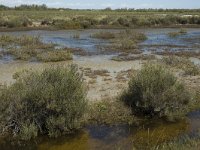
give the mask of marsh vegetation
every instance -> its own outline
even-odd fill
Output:
[[[0,52],[3,58],[4,55],[10,55],[14,57],[14,59],[19,60],[23,60],[27,61],[33,59],[37,59],[38,61],[49,62],[64,61],[73,59],[72,58],[72,57],[70,49],[65,48],[63,49],[61,48],[57,49],[55,48],[55,44],[50,43],[48,44],[41,42],[41,41],[40,37],[36,36],[38,37],[24,35],[19,37],[16,37],[8,35],[1,35],[0,38],[0,45],[3,50]]]
[[[14,8],[10,8],[5,6],[0,10],[2,12],[0,16],[0,28],[37,28],[62,29],[77,29],[100,28],[127,28],[150,27],[164,27],[197,26],[200,24],[199,10],[183,10],[171,9],[167,10],[163,9],[119,9],[113,10],[109,9],[95,10],[84,10],[62,9],[55,9],[47,8],[43,9],[43,6],[31,6],[27,5],[27,6],[22,5]]]
[[[189,121],[187,114],[193,110],[199,110],[200,69],[199,64],[199,45],[198,41],[199,33],[198,29],[150,29],[146,31],[142,29],[135,30],[130,28],[145,27],[174,26],[179,27],[183,25],[197,25],[199,17],[191,10],[186,13],[193,15],[189,17],[180,12],[173,10],[177,15],[165,10],[169,14],[161,15],[159,11],[133,10],[63,10],[59,11],[46,8],[36,8],[29,10],[24,8],[6,9],[1,11],[9,16],[6,20],[5,16],[0,17],[3,21],[19,20],[19,25],[2,25],[3,29],[19,27],[28,27],[59,29],[117,28],[112,30],[101,30],[47,31],[36,31],[11,33],[5,32],[0,35],[0,76],[0,102],[1,106],[0,125],[1,135],[12,141],[19,141],[26,145],[34,140],[35,149],[47,149],[54,147],[60,149],[73,149],[77,146],[81,149],[97,149],[101,147],[117,149],[123,148],[134,149],[176,149],[178,145],[186,148],[190,145],[199,144],[199,138],[187,138],[182,141],[182,135],[188,133],[193,135],[189,128],[194,128]],[[22,22],[18,17],[26,11],[26,17]],[[7,56],[12,57],[13,61],[3,61]],[[77,66],[68,66],[71,62],[73,56],[73,61]],[[45,138],[41,145],[37,140]],[[170,34],[175,34],[175,38],[170,36]],[[13,79],[9,76],[14,73]],[[191,61],[195,57],[195,61]]]

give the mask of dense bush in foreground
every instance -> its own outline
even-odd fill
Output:
[[[73,65],[69,67],[53,66],[49,68],[45,69],[41,72],[27,71],[20,73],[15,74],[16,81],[13,85],[9,86],[5,86],[1,87],[0,92],[0,130],[4,133],[10,133],[16,135],[22,139],[27,140],[35,137],[39,134],[47,134],[51,137],[55,137],[71,132],[76,129],[80,127],[81,123],[81,119],[83,115],[87,105],[86,95],[86,91],[82,79],[82,75],[78,73],[77,67]]]
[[[122,98],[125,103],[130,106],[131,106],[134,112],[143,115],[141,114],[146,115],[163,117],[167,117],[171,119],[178,117],[186,110],[190,100],[190,95],[188,91],[186,90],[184,85],[178,81],[176,77],[170,73],[170,72],[159,65],[155,65],[151,64],[149,65],[145,65],[143,69],[140,71],[130,80],[128,89],[122,94]]]

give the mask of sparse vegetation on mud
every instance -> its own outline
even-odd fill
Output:
[[[174,38],[181,35],[187,34],[187,30],[181,28],[178,32],[172,32],[168,33],[169,37]]]
[[[139,50],[138,49],[138,43],[143,41],[147,39],[146,35],[142,33],[133,31],[134,30],[124,30],[126,31],[121,31],[116,33],[106,32],[102,32],[96,33],[93,35],[90,36],[94,38],[109,39],[111,44],[109,46],[105,46],[105,49],[111,51],[115,51],[127,53],[133,53],[137,54],[142,52]]]
[[[164,50],[166,51],[156,52],[155,53],[155,54],[167,56],[176,56],[190,58],[188,57],[200,58],[200,51],[174,51]]]
[[[179,68],[177,69],[182,69],[184,71],[184,75],[186,75],[195,76],[200,74],[200,67],[197,65],[196,65],[189,60],[187,59],[175,56],[171,56],[167,57],[163,57],[161,61],[163,61],[161,62],[172,67]]]

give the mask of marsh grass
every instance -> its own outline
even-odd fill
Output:
[[[90,36],[94,38],[106,39],[110,41],[110,45],[109,45],[104,48],[108,51],[116,51],[120,52],[133,53],[138,54],[140,51],[136,48],[138,48],[138,43],[139,43],[146,40],[147,38],[145,34],[138,32],[133,31],[135,30],[129,30],[129,29],[115,33],[109,32],[102,32],[96,33]]]
[[[163,61],[161,62],[172,67],[179,68],[177,69],[182,69],[184,71],[184,75],[188,75],[195,76],[200,74],[200,67],[191,62],[190,60],[183,58],[175,56],[171,56],[167,57],[163,57],[161,61]]]
[[[183,83],[179,82],[175,76],[162,66],[157,64],[146,64],[136,75],[131,78],[128,89],[123,92],[121,97],[122,101],[124,101],[127,106],[130,106],[135,114],[144,116],[148,116],[152,117],[155,116],[168,119],[169,120],[173,120],[181,117],[187,112],[188,108],[191,98],[190,94]]]
[[[63,66],[52,66],[47,68],[40,72],[28,70],[23,71],[18,73],[14,75],[16,82],[9,86],[5,85],[0,87],[0,108],[1,112],[0,117],[0,126],[1,134],[6,133],[16,136],[20,139],[25,140],[29,140],[36,137],[38,135],[48,135],[51,137],[57,137],[66,134],[70,133],[82,126],[82,119],[87,106],[86,89],[82,79],[82,76],[79,72],[77,66],[72,65],[67,67]]]
[[[9,9],[7,10],[1,10],[0,21],[0,27],[7,28],[34,27],[34,23],[36,22],[40,25],[35,27],[40,27],[45,25],[50,28],[57,29],[75,29],[98,28],[123,28],[146,27],[164,27],[168,26],[177,27],[184,25],[185,26],[191,25],[189,26],[200,25],[200,17],[196,15],[198,10],[155,10],[126,10],[120,9],[107,11],[103,10],[67,10],[61,11],[58,9],[53,9],[39,10],[39,14],[37,10],[28,10],[30,9],[20,10]],[[188,13],[192,15],[187,17],[182,15],[184,15]],[[165,16],[161,15],[163,14],[168,14]]]
[[[146,60],[150,61],[151,60],[155,60],[156,59],[155,55],[136,55],[132,56],[128,55],[127,56],[125,55],[121,55],[123,56],[120,55],[118,56],[116,56],[112,57],[112,60],[117,61],[125,61],[140,60]]]
[[[189,58],[190,57],[200,58],[200,52],[198,51],[175,51],[177,52],[173,51],[165,50],[166,51],[156,52],[155,53],[155,54],[167,56],[176,56]]]
[[[187,34],[187,30],[182,28],[177,32],[172,32],[168,33],[168,36],[172,38],[175,38],[181,35]]]
[[[72,49],[65,48],[61,49],[57,49],[55,48],[55,44],[49,43],[50,44],[44,43],[42,43],[40,37],[38,36],[31,36],[25,35],[18,37],[7,35],[3,35],[1,36],[0,37],[0,43],[1,47],[5,50],[1,51],[2,56],[3,55],[10,55],[14,56],[14,59],[27,61],[35,58],[36,59],[40,61],[47,62],[53,61],[52,62],[71,60],[73,58],[72,57],[71,53]]]
[[[115,33],[109,32],[102,32],[104,31],[96,33],[95,33],[89,36],[92,38],[103,39],[114,39],[115,37]]]
[[[71,37],[75,39],[80,39],[80,33],[77,33],[72,36]]]
[[[200,133],[199,133],[200,131],[197,131],[197,133],[195,137],[192,137],[188,135],[183,136],[180,138],[174,138],[173,140],[165,142],[157,146],[152,147],[151,150],[157,150],[155,149],[164,150],[187,150],[192,149],[190,150],[195,150],[199,149],[200,145]]]
[[[51,51],[38,54],[37,57],[38,60],[44,62],[54,62],[63,61],[72,60],[73,58],[70,52],[62,50],[53,50],[55,51]]]
[[[107,98],[109,99],[104,99],[98,102],[94,102],[89,105],[89,109],[88,114],[89,122],[96,124],[102,124],[113,125],[122,123],[123,124],[130,124],[137,123],[136,119],[133,115],[130,109],[123,104],[120,100],[113,99]]]

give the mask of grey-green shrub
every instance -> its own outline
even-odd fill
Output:
[[[186,89],[184,85],[178,81],[176,77],[163,67],[164,66],[153,64],[150,64],[146,65],[130,80],[128,89],[122,94],[122,99],[128,106],[132,107],[132,110],[137,114],[152,116],[166,117],[172,119],[176,118],[182,115],[187,108],[188,105],[190,101],[190,94]]]
[[[8,132],[14,135],[19,135],[20,138],[24,140],[28,140],[35,137],[39,134],[47,134],[51,137],[56,137],[73,131],[81,126],[81,121],[87,106],[86,91],[82,78],[82,76],[78,71],[78,67],[73,65],[68,67],[54,66],[47,68],[40,72],[32,71],[23,71],[22,73],[18,73],[14,75],[16,82],[9,86],[2,86],[0,90],[0,129],[3,133]]]

